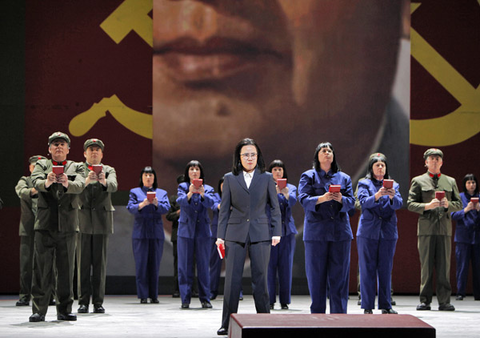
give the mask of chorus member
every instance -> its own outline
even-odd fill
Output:
[[[118,186],[115,168],[102,163],[105,145],[100,139],[92,138],[85,141],[84,146],[84,156],[86,160],[84,166],[86,186],[84,191],[80,194],[81,208],[79,212],[79,223],[80,231],[77,237],[78,299],[79,307],[77,313],[87,313],[91,297],[94,313],[105,313],[103,305],[105,293],[107,258],[109,235],[114,232],[113,217],[114,209],[111,198],[111,194],[117,191]]]
[[[149,297],[152,303],[159,303],[158,298],[158,281],[160,264],[162,256],[165,236],[163,226],[162,215],[167,213],[170,207],[168,197],[166,191],[158,188],[156,171],[151,167],[147,166],[141,170],[140,176],[139,187],[131,189],[127,206],[128,211],[134,215],[135,219],[132,234],[132,245],[135,262],[137,294],[142,304],[146,304]]]
[[[310,307],[311,313],[326,313],[327,288],[329,291],[330,313],[346,313],[347,309],[351,243],[353,236],[350,223],[349,212],[353,211],[355,203],[350,176],[340,171],[332,144],[328,142],[319,144],[315,150],[313,168],[304,172],[300,178],[298,198],[305,211],[304,228],[305,259],[307,280],[312,302]],[[340,192],[333,192],[332,185],[340,185]]]
[[[452,231],[451,212],[459,211],[463,207],[455,179],[440,172],[443,162],[443,153],[440,149],[430,148],[424,152],[424,159],[427,172],[412,179],[407,202],[408,210],[419,214],[417,226],[418,246],[421,269],[420,300],[417,310],[430,310],[434,291],[434,282],[436,286],[436,293],[440,311],[454,311],[455,307],[450,302],[451,291],[450,278],[451,243]],[[444,197],[439,196],[437,192],[444,192]],[[434,270],[437,279],[434,281]]]
[[[228,335],[230,315],[237,312],[238,308],[242,277],[247,251],[250,259],[253,296],[257,313],[270,313],[268,289],[268,268],[271,246],[275,246],[280,242],[281,230],[281,215],[274,181],[271,173],[265,172],[265,164],[262,153],[258,145],[253,139],[245,138],[236,145],[233,157],[232,172],[225,175],[217,232],[217,245],[225,245],[226,253],[226,267],[222,321],[221,328],[217,331],[217,335]],[[269,224],[266,208],[270,209],[271,220]]]
[[[467,174],[463,180],[463,191],[460,195],[463,207],[462,210],[452,213],[452,219],[456,221],[455,237],[454,240],[456,244],[455,254],[456,258],[457,300],[463,300],[466,295],[466,287],[468,279],[468,273],[470,262],[472,263],[473,287],[474,300],[480,300],[480,203],[478,203],[479,194],[478,179],[472,174]]]
[[[182,303],[181,308],[188,309],[191,301],[195,267],[196,262],[199,299],[203,308],[212,308],[210,301],[210,279],[209,270],[210,252],[209,239],[211,235],[208,211],[214,204],[214,189],[210,186],[204,183],[205,176],[202,164],[196,160],[192,160],[186,166],[184,175],[185,181],[179,184],[177,192],[177,201],[181,210],[179,221],[177,238],[178,272],[180,295]],[[202,180],[199,184],[195,184],[195,180]]]
[[[72,313],[74,268],[76,244],[76,235],[79,229],[78,220],[78,211],[80,207],[79,194],[84,190],[85,184],[83,164],[67,160],[70,149],[70,139],[67,134],[60,132],[55,132],[48,138],[49,152],[52,160],[41,159],[37,161],[32,175],[33,184],[38,193],[37,212],[35,220],[34,258],[32,286],[32,314],[29,319],[30,322],[39,322],[44,321],[50,299],[52,287],[52,280],[55,280],[56,306],[58,320],[74,321],[78,318]]]
[[[217,237],[218,219],[219,212],[221,203],[221,199],[223,187],[224,177],[222,177],[218,183],[218,192],[214,194],[214,203],[212,207],[213,214],[211,226],[211,242],[210,265],[210,300],[216,299],[218,292],[220,278],[222,265],[223,260],[220,257],[217,248],[216,241]]]
[[[396,211],[402,207],[403,200],[399,191],[399,184],[394,181],[392,187],[384,187],[384,179],[390,180],[386,155],[379,153],[370,155],[367,176],[358,182],[357,196],[362,211],[357,232],[357,246],[360,274],[361,303],[361,307],[367,315],[373,313],[378,280],[378,307],[385,314],[397,314],[392,308],[391,299],[391,274],[393,266],[393,260],[398,236]]]
[[[276,301],[277,288],[276,288],[278,280],[278,292],[281,309],[286,310],[291,302],[292,272],[295,247],[295,236],[298,232],[292,215],[292,207],[297,203],[297,187],[287,181],[286,187],[279,187],[279,179],[288,179],[287,171],[284,162],[278,159],[271,162],[268,168],[268,172],[272,173],[276,185],[276,189],[281,215],[281,226],[282,232],[280,244],[271,248],[268,276],[268,282],[270,302],[270,308],[274,310],[274,305]]]
[[[34,241],[34,231],[35,215],[37,210],[38,192],[34,187],[31,176],[22,176],[19,180],[15,188],[16,193],[20,199],[21,213],[19,228],[20,244],[20,290],[19,299],[16,303],[16,306],[29,306],[29,302],[31,297]],[[38,160],[47,158],[39,155],[29,157],[29,172],[32,173]]]

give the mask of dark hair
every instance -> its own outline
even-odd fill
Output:
[[[283,169],[283,178],[289,179],[288,178],[287,171],[284,163],[282,160],[276,159],[271,162],[267,170],[267,171],[271,173],[274,167],[279,167]]]
[[[380,153],[375,153],[370,156],[370,158],[367,171],[366,178],[370,179],[375,178],[374,174],[373,173],[373,165],[378,162],[380,161],[384,163],[385,165],[385,173],[384,178],[389,179],[390,179],[390,177],[388,173],[388,166],[387,159],[385,155]]]
[[[204,179],[204,171],[203,167],[199,161],[197,160],[191,160],[191,161],[187,163],[184,174],[184,180],[183,182],[191,183],[190,180],[189,173],[189,169],[192,167],[199,167],[200,171],[200,177],[203,181]]]
[[[237,175],[244,170],[241,162],[240,153],[243,146],[252,145],[256,147],[257,153],[257,167],[261,172],[261,173],[265,172],[265,164],[261,150],[257,144],[254,140],[249,138],[242,139],[236,146],[233,157],[232,174]]]
[[[322,148],[329,148],[332,150],[333,156],[333,160],[331,165],[331,169],[332,173],[335,173],[341,170],[336,160],[335,150],[330,142],[322,142],[317,146],[315,151],[314,156],[313,166],[315,170],[319,171],[321,170],[320,163],[318,159],[318,154]]]
[[[185,181],[185,177],[182,173],[181,175],[177,176],[176,182],[178,183],[176,184],[179,184]]]
[[[218,184],[218,193],[220,196],[221,198],[222,194],[222,191],[221,186],[224,181],[224,177],[222,176],[219,181]]]
[[[474,174],[467,174],[463,179],[463,186],[464,192],[468,192],[466,186],[467,181],[475,181],[476,185],[474,193],[475,194],[473,195],[478,194],[479,190],[478,181]]]
[[[152,187],[156,190],[158,186],[157,181],[157,176],[155,170],[150,166],[146,166],[141,170],[139,183],[139,187],[143,187],[143,180],[142,180],[144,172],[145,173],[153,173],[154,177],[154,182]]]

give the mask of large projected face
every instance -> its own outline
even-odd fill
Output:
[[[367,5],[362,0],[256,0],[178,1],[154,0],[153,115],[154,126],[153,147],[154,164],[180,166],[190,158],[198,158],[209,167],[218,160],[227,163],[222,169],[229,166],[234,146],[242,138],[251,137],[261,144],[266,159],[282,158],[289,167],[294,163],[304,169],[310,167],[315,146],[326,139],[336,145],[337,154],[348,154],[348,162],[342,160],[342,168],[347,172],[356,170],[371,151],[374,141],[381,131],[385,109],[389,100],[401,30],[401,1],[390,2],[386,7],[384,0],[370,0]]]

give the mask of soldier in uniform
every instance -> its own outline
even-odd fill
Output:
[[[427,172],[412,179],[407,202],[408,210],[419,214],[417,229],[419,255],[421,266],[420,302],[416,310],[431,310],[431,303],[433,295],[434,275],[434,267],[436,271],[436,293],[440,311],[454,311],[455,307],[450,302],[451,291],[450,278],[451,245],[452,239],[452,230],[451,213],[462,209],[462,204],[455,179],[440,172],[443,162],[443,152],[435,148],[430,148],[423,153]],[[436,196],[436,192],[445,192],[445,196],[439,200]]]
[[[16,303],[16,306],[29,306],[29,302],[31,297],[32,271],[34,235],[34,228],[35,216],[37,208],[37,203],[38,191],[34,188],[31,176],[22,176],[15,187],[15,191],[20,199],[21,211],[21,215],[19,227],[20,245],[20,290],[19,299]],[[43,156],[37,155],[29,158],[29,170],[32,174],[36,162],[41,159],[47,159]]]
[[[34,227],[35,233],[32,291],[32,314],[29,319],[30,322],[39,322],[44,321],[51,292],[51,285],[53,269],[55,268],[56,274],[55,286],[57,315],[57,320],[76,320],[76,315],[72,314],[74,262],[76,245],[76,234],[78,230],[78,223],[79,195],[85,187],[84,168],[83,164],[67,160],[70,147],[70,139],[67,134],[60,132],[55,132],[48,139],[49,152],[52,158],[51,160],[37,160],[32,176],[33,184],[38,193],[38,208]]]
[[[85,141],[84,146],[84,154],[86,161],[84,165],[85,181],[85,189],[80,195],[81,208],[79,212],[79,225],[80,229],[77,239],[78,292],[79,313],[87,313],[91,295],[94,308],[93,313],[104,313],[103,303],[105,291],[107,255],[108,238],[113,232],[113,213],[114,209],[111,199],[111,194],[117,191],[118,186],[115,168],[101,163],[103,158],[104,144],[101,140],[93,138]]]

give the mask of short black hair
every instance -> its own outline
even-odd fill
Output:
[[[463,186],[464,192],[468,192],[466,186],[467,181],[475,181],[476,185],[474,193],[474,195],[478,194],[479,190],[478,181],[474,174],[471,173],[466,175],[465,176],[463,179]]]
[[[233,157],[233,161],[232,172],[234,175],[238,175],[244,169],[241,162],[240,153],[243,146],[252,145],[256,147],[257,153],[257,167],[263,174],[265,171],[265,164],[263,156],[261,151],[257,143],[253,139],[249,138],[244,138],[236,145]]]
[[[223,176],[219,179],[218,186],[218,193],[221,198],[222,195],[222,187],[221,189],[222,184],[224,181],[224,176]]]
[[[341,170],[336,160],[335,150],[330,142],[323,142],[317,145],[314,155],[313,166],[316,171],[320,171],[321,170],[320,163],[318,159],[318,154],[322,148],[329,148],[332,150],[333,156],[333,160],[331,165],[331,169],[332,173],[335,173]]]
[[[142,180],[144,172],[145,173],[153,173],[154,177],[154,182],[152,187],[155,189],[157,189],[158,188],[157,177],[155,170],[150,166],[147,166],[143,168],[140,174],[139,187],[143,188],[143,180]]]
[[[384,163],[385,165],[385,173],[384,178],[386,179],[390,179],[390,177],[388,173],[388,165],[386,156],[380,153],[375,153],[370,156],[370,158],[367,171],[366,178],[370,179],[375,178],[373,172],[373,165],[379,161]]]
[[[203,181],[204,179],[204,170],[202,164],[197,160],[191,160],[191,161],[187,163],[184,174],[184,180],[183,182],[191,183],[190,180],[189,173],[189,169],[192,167],[199,167],[200,171],[200,177]]]
[[[279,167],[283,169],[283,178],[288,179],[288,176],[287,171],[285,165],[283,161],[279,159],[276,159],[271,162],[267,170],[267,171],[271,173],[274,167]]]

